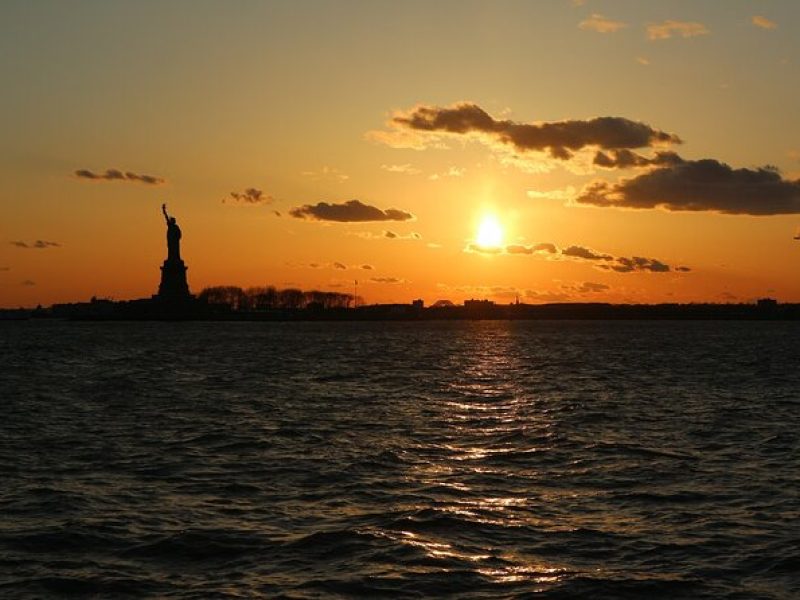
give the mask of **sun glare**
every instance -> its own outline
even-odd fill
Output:
[[[476,237],[476,243],[482,247],[493,248],[501,246],[503,241],[503,230],[498,220],[492,215],[487,215],[482,220],[479,225],[478,231]]]

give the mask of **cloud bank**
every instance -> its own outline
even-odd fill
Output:
[[[96,181],[120,181],[137,182],[150,185],[159,185],[165,183],[164,179],[156,176],[144,174],[139,174],[129,171],[124,172],[117,169],[108,169],[103,173],[96,173],[87,169],[78,169],[73,174],[79,178]]]
[[[646,124],[621,117],[599,117],[587,120],[572,120],[532,123],[525,123],[508,120],[497,120],[475,103],[463,102],[447,107],[419,105],[409,111],[395,113],[389,123],[390,128],[401,134],[411,132],[424,136],[428,135],[473,136],[487,144],[512,149],[519,152],[535,151],[548,152],[554,159],[567,160],[577,151],[587,147],[595,147],[605,150],[647,148],[661,145],[682,143],[677,135],[653,128]],[[373,137],[391,144],[392,131]]]
[[[291,209],[289,213],[292,217],[311,220],[339,222],[401,221],[411,220],[415,217],[410,213],[397,209],[391,208],[384,210],[363,203],[355,199],[339,204],[320,202],[315,205],[305,205]]]
[[[800,213],[800,180],[793,181],[784,179],[776,168],[768,166],[756,169],[739,168],[735,169],[726,164],[713,159],[683,160],[675,155],[670,164],[656,168],[635,177],[621,180],[615,183],[596,181],[585,187],[575,200],[577,204],[598,206],[643,209],[662,208],[671,211],[710,211],[734,215],[775,215]]]

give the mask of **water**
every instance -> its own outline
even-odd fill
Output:
[[[180,323],[67,323],[35,321],[0,325],[0,597],[320,598],[324,597],[407,598],[642,598],[787,599],[800,597],[800,370],[800,323],[741,322]]]

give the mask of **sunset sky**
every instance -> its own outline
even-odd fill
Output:
[[[207,2],[203,1],[3,1],[0,13],[0,307],[87,300],[93,295],[121,300],[155,294],[166,249],[162,201],[178,219],[191,291],[214,285],[295,287],[350,292],[355,280],[366,302],[483,298],[529,302],[742,302],[765,296],[800,303],[800,150],[800,3],[795,0],[655,1],[623,0]]]

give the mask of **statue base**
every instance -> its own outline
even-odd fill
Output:
[[[186,276],[187,267],[181,259],[173,260],[167,259],[161,267],[161,279],[158,292],[156,298],[168,301],[180,301],[192,299],[194,297],[190,294]]]

